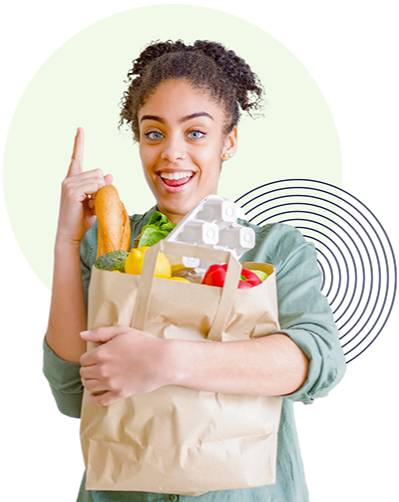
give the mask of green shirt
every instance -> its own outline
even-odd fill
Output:
[[[276,274],[279,309],[280,332],[287,334],[302,350],[310,360],[308,376],[302,387],[294,393],[284,397],[279,431],[276,484],[262,487],[210,492],[194,498],[190,496],[137,492],[85,491],[85,475],[82,481],[77,502],[91,502],[176,501],[187,502],[193,500],[200,502],[307,502],[309,499],[295,425],[293,404],[296,400],[310,405],[316,398],[324,396],[341,380],[345,372],[345,360],[338,338],[338,333],[327,299],[320,293],[321,273],[316,260],[316,252],[313,244],[306,241],[300,232],[292,226],[281,224],[271,224],[260,227],[252,225],[242,219],[238,223],[252,227],[256,233],[256,246],[242,256],[241,260],[274,264]],[[63,361],[52,351],[44,340],[44,373],[50,384],[53,395],[61,412],[69,416],[79,418],[81,406],[83,389],[79,372],[80,364]],[[83,238],[81,249],[81,267],[86,300],[91,268],[95,261],[97,249],[97,223]],[[130,217],[132,232],[132,243],[156,208],[152,207],[147,213]]]

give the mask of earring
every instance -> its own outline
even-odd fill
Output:
[[[227,160],[227,159],[232,157],[235,154],[233,153],[225,153],[222,158],[224,159],[222,160]]]

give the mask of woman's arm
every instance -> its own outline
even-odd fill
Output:
[[[80,357],[86,349],[86,344],[79,336],[79,332],[85,329],[87,325],[86,310],[80,266],[80,244],[85,233],[93,224],[95,220],[92,195],[101,187],[112,181],[112,177],[108,175],[104,177],[100,169],[83,172],[83,156],[84,138],[83,131],[80,127],[77,132],[71,161],[67,175],[62,184],[60,209],[54,253],[54,268],[52,292],[49,320],[46,336],[46,340],[50,348],[63,360],[73,362],[79,362]]]
[[[165,385],[178,385],[198,390],[236,394],[266,395],[271,396],[288,394],[297,390],[303,383],[307,376],[308,360],[296,344],[285,334],[275,334],[247,341],[221,342],[198,342],[160,339],[150,334],[127,327],[103,327],[81,334],[84,339],[90,341],[108,342],[84,354],[81,358],[81,373],[84,385],[90,392],[107,392],[103,395],[90,396],[90,402],[101,405],[107,405],[121,398],[152,391]]]
[[[47,344],[61,359],[71,362],[79,362],[79,358],[86,351],[86,344],[79,336],[79,332],[87,328],[87,319],[80,265],[80,245],[68,242],[56,241],[54,255],[54,266],[52,292],[49,319],[46,335]]]
[[[289,394],[301,387],[307,376],[309,361],[298,346],[285,334],[278,333],[252,340],[206,344],[197,342],[185,348],[182,343],[177,343],[174,352],[177,356],[177,361],[174,378],[175,384],[199,390],[228,393],[273,396]]]

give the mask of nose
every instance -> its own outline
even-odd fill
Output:
[[[186,156],[185,149],[184,141],[178,137],[170,136],[163,144],[163,149],[161,155],[162,160],[170,161],[168,162],[172,163],[178,160],[184,160]]]

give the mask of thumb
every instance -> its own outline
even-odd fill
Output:
[[[100,327],[93,330],[88,330],[80,332],[81,339],[91,342],[107,342],[119,335],[124,334],[127,328],[120,326],[110,326],[108,327]]]
[[[104,176],[104,181],[106,185],[112,184],[113,178],[114,177],[110,174],[108,174]]]

